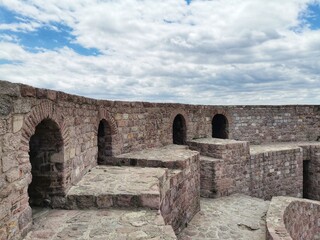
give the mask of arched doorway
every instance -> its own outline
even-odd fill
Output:
[[[112,148],[112,134],[110,124],[104,119],[102,119],[99,124],[98,131],[98,164],[101,164],[105,162],[106,157],[109,157],[113,155]]]
[[[212,124],[212,137],[214,138],[227,139],[228,137],[228,121],[226,117],[222,114],[217,114],[213,117]]]
[[[173,122],[173,144],[183,145],[186,144],[186,123],[184,117],[180,114],[178,114],[175,118]]]
[[[36,127],[34,135],[31,136],[29,143],[29,155],[32,168],[31,172],[32,174],[32,181],[28,188],[29,202],[31,207],[35,206],[46,207],[50,206],[52,197],[56,195],[63,195],[63,171],[64,167],[63,142],[62,136],[58,125],[52,120],[48,118],[40,122]]]

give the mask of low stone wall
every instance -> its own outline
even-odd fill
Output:
[[[160,187],[161,191],[161,197],[160,210],[166,224],[171,225],[176,233],[178,233],[190,222],[193,217],[200,209],[200,161],[198,152],[190,150],[187,146],[169,145],[161,148],[156,148],[124,154],[111,158],[106,159],[107,161],[103,164],[110,165],[139,167],[168,168],[171,174],[166,182]]]
[[[213,139],[200,139],[188,142],[191,149],[198,150],[201,154],[200,158],[201,160],[201,197],[217,197],[226,196],[235,193],[241,193],[268,200],[275,196],[286,195],[296,197],[302,197],[303,193],[303,152],[302,148],[295,146],[283,147],[256,153],[249,154],[249,143],[241,141]],[[319,181],[313,177],[315,184]],[[309,171],[316,171],[314,169]]]
[[[262,198],[269,200],[274,196],[283,196],[302,197],[303,189],[303,170],[302,149],[300,148],[272,151],[263,153],[253,154],[250,157],[250,164],[248,167],[248,172],[250,176],[248,180],[250,196]]]
[[[160,210],[166,224],[170,224],[173,228],[176,234],[180,233],[182,229],[186,227],[196,213],[200,211],[200,166],[199,153],[187,160],[186,167],[178,174],[170,178],[170,182],[166,184],[168,186],[163,186],[162,195],[162,201],[160,206]]]
[[[320,228],[319,224],[320,216],[320,202],[310,200],[293,198],[291,197],[274,197],[271,201],[266,220],[267,224],[267,240],[281,240],[300,239],[307,240],[320,239]]]
[[[201,155],[201,179],[205,181],[201,183],[201,191],[203,197],[215,197],[226,196],[235,193],[248,193],[249,189],[246,178],[247,172],[246,167],[249,162],[249,142],[208,138],[206,139],[199,139],[187,142],[190,148],[191,149],[199,151]]]
[[[218,185],[218,183],[219,169],[222,169],[222,167],[224,163],[222,159],[217,159],[209,157],[204,156],[200,156],[200,191],[201,197],[214,198],[222,196],[224,196],[227,191],[224,184],[220,181]]]
[[[320,183],[320,146],[314,145],[310,145],[308,146],[301,146],[304,150],[304,183],[304,197],[309,199],[316,200],[320,201],[320,187],[319,189]]]

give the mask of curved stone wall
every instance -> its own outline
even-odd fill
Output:
[[[320,202],[305,199],[301,199],[289,197],[274,197],[271,202],[267,215],[267,240],[288,240],[303,239],[305,240],[320,239]]]
[[[166,103],[126,102],[90,99],[51,90],[35,88],[30,86],[0,81],[0,226],[0,239],[15,239],[25,234],[31,225],[31,211],[28,200],[28,187],[31,181],[31,167],[29,153],[30,138],[34,135],[36,126],[45,119],[50,119],[57,123],[62,136],[63,144],[63,160],[62,167],[61,194],[52,196],[52,206],[63,207],[65,203],[63,195],[87,173],[90,169],[97,165],[98,143],[98,128],[100,120],[105,119],[111,127],[112,143],[112,149],[115,155],[123,154],[148,148],[165,146],[173,143],[172,129],[174,117],[178,114],[184,115],[186,126],[186,141],[212,136],[212,119],[217,114],[223,114],[229,121],[228,131],[230,139],[242,140],[252,143],[259,143],[285,141],[298,141],[317,140],[320,136],[320,105],[280,106],[206,106]],[[242,182],[242,175],[237,174],[235,179],[228,180],[227,184],[246,186]],[[243,170],[244,163],[234,165]],[[315,180],[312,187],[317,188],[318,184]],[[245,171],[239,173],[248,175]]]

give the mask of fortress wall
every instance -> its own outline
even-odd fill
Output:
[[[247,176],[249,187],[249,192],[251,196],[269,200],[274,196],[283,196],[302,197],[303,191],[303,156],[301,147],[296,149],[284,150],[264,153],[254,154],[250,156],[250,163],[248,166]]]
[[[232,123],[229,130],[231,138],[244,141],[248,141],[252,143],[257,144],[272,142],[303,141],[316,141],[320,135],[320,106],[302,106],[242,106],[230,108],[230,114],[232,117]]]
[[[26,231],[30,227],[31,211],[28,201],[28,187],[31,182],[31,166],[29,156],[29,142],[34,133],[37,126],[45,119],[49,119],[58,127],[63,143],[61,153],[64,159],[55,159],[50,166],[60,176],[56,183],[62,186],[57,193],[52,188],[51,205],[58,207],[63,205],[63,195],[73,183],[77,182],[89,169],[96,165],[97,157],[97,136],[100,119],[106,119],[111,127],[112,136],[113,154],[118,154],[146,148],[160,146],[172,143],[172,124],[175,116],[180,113],[185,119],[187,132],[186,136],[187,140],[198,138],[211,137],[211,123],[213,116],[218,113],[227,116],[229,123],[229,137],[258,143],[267,141],[314,140],[320,135],[319,106],[287,106],[283,107],[265,106],[252,106],[248,107],[234,106],[227,107],[219,106],[201,106],[177,104],[163,104],[134,102],[100,101],[44,89],[39,89],[24,85],[0,81],[0,150],[1,156],[0,173],[0,238],[12,238]]]

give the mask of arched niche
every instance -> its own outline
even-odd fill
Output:
[[[186,126],[186,122],[184,117],[180,114],[178,114],[174,119],[173,123],[172,132],[173,140],[173,144],[182,145],[186,144],[186,130],[187,132]]]
[[[29,203],[31,207],[36,206],[47,206],[51,205],[51,200],[53,196],[63,194],[63,176],[64,166],[63,139],[58,124],[53,120],[49,118],[46,118],[39,123],[35,128],[34,134],[30,137],[29,144],[29,156],[31,167],[32,181],[28,187]]]
[[[98,158],[97,160],[98,164],[101,164],[105,162],[106,157],[108,157],[113,156],[112,141],[112,130],[110,124],[104,119],[103,119],[99,122],[98,131],[98,137],[97,135],[98,144],[97,142],[98,148]]]
[[[213,138],[228,139],[229,132],[228,127],[229,126],[228,119],[222,114],[217,114],[213,117],[212,122],[212,136]]]

